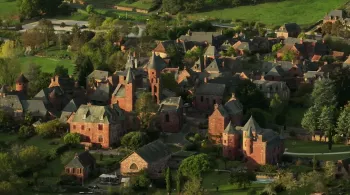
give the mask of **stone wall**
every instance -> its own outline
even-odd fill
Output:
[[[148,169],[148,163],[141,158],[138,154],[134,152],[133,154],[132,154],[121,162],[120,165],[120,171],[122,175],[129,175],[137,173],[141,171],[141,170]],[[130,169],[130,168],[132,164],[135,164],[137,167],[137,169]]]
[[[214,104],[222,104],[222,98],[221,96],[207,95],[196,95],[195,98],[195,108],[201,111],[210,112],[212,112],[214,108]]]
[[[160,119],[161,127],[164,132],[176,133],[180,131],[182,126],[182,113],[183,112],[179,113],[175,111],[170,111],[168,112],[161,112],[160,115]],[[168,116],[168,117],[166,116],[167,114]],[[166,120],[167,118],[168,120],[168,121]]]

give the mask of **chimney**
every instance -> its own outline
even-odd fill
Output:
[[[133,55],[133,57],[136,58],[136,52],[134,50]]]
[[[214,110],[217,110],[219,105],[218,104],[214,104]]]
[[[232,93],[232,95],[231,99],[232,99],[236,100],[235,93]]]
[[[208,82],[207,77],[204,77],[204,83],[207,83]]]

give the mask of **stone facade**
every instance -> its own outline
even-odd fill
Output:
[[[223,111],[223,106],[221,105],[216,104],[214,110],[214,112],[209,116],[208,121],[208,134],[211,140],[215,143],[222,143],[222,134],[227,125],[229,124],[230,120],[230,119],[226,111]]]
[[[149,165],[149,164],[136,153],[134,152],[128,157],[120,163],[120,171],[122,175],[129,175],[137,173],[141,171],[141,170],[145,170],[148,169]]]

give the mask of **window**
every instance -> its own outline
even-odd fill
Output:
[[[224,140],[224,143],[226,143],[226,140]]]
[[[85,126],[83,124],[81,127],[81,130],[85,130]]]
[[[98,142],[101,142],[99,143],[103,142],[103,137],[100,135],[98,138]]]
[[[98,130],[103,130],[103,124],[98,124]]]
[[[74,175],[75,171],[75,168],[72,168],[72,172]]]
[[[134,163],[132,165],[131,163],[130,169],[133,170],[138,170],[138,166]]]
[[[73,125],[73,129],[75,130],[76,129],[76,125]]]
[[[70,173],[70,169],[68,168],[65,169],[66,173]]]
[[[201,97],[201,101],[202,103],[204,99],[202,95]]]
[[[166,114],[165,117],[165,121],[168,122],[169,122],[169,114]]]

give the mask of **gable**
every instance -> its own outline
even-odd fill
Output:
[[[141,164],[148,164],[142,157],[135,152],[134,152],[128,156],[121,161],[121,167],[124,164],[128,164],[135,163],[136,165]],[[140,166],[139,166],[137,167],[142,167]]]

